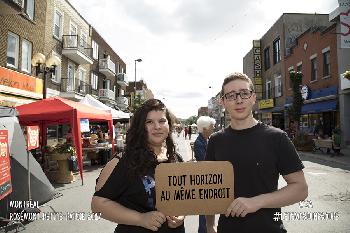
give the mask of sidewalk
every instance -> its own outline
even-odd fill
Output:
[[[298,151],[302,160],[309,158],[309,159],[314,160],[322,161],[328,163],[332,163],[336,165],[340,165],[341,168],[345,169],[350,170],[350,148],[346,148],[341,150],[342,156],[338,156],[336,155],[332,152],[328,154],[326,153],[319,152],[315,153],[311,152]]]

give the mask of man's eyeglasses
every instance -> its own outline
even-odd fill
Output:
[[[252,96],[253,92],[252,90],[241,90],[238,92],[232,91],[227,93],[222,96],[222,98],[226,98],[225,99],[230,101],[235,100],[240,96],[242,100],[243,99],[248,99]]]

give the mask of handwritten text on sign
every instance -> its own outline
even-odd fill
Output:
[[[233,186],[234,186],[233,168],[231,162],[221,161],[213,162],[205,161],[204,162],[176,163],[166,163],[158,165],[155,172],[156,188],[156,209],[167,215],[189,215],[225,213],[227,208],[233,200],[234,196]]]

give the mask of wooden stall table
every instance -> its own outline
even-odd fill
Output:
[[[51,160],[56,160],[58,164],[58,170],[56,171],[50,171],[50,176],[54,182],[59,183],[70,183],[74,181],[75,181],[74,175],[73,175],[72,171],[69,170],[68,158],[71,156],[70,153],[60,153],[62,154],[55,153],[57,154],[52,154],[50,157]]]
[[[83,154],[87,154],[87,156],[91,161],[91,165],[94,165],[96,160],[102,160],[102,158],[100,158],[99,153],[100,150],[110,151],[112,148],[112,144],[109,144],[105,146],[96,146],[86,147],[82,148]],[[111,158],[107,158],[105,162],[109,162],[107,161]]]

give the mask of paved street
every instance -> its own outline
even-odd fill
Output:
[[[309,185],[309,196],[304,204],[304,209],[297,204],[282,209],[285,215],[306,212],[320,212],[320,216],[323,212],[334,213],[338,212],[338,220],[306,220],[302,221],[296,220],[284,221],[287,228],[288,232],[304,233],[329,232],[345,233],[350,231],[350,225],[349,221],[350,217],[350,172],[350,154],[340,157],[331,157],[325,154],[300,153],[306,167],[305,172],[306,178]],[[54,213],[61,213],[65,215],[67,213],[82,212],[86,218],[90,212],[90,201],[94,190],[95,180],[98,176],[101,169],[100,167],[88,167],[87,165],[84,175],[85,184],[82,186],[78,175],[77,180],[71,184],[67,184],[56,188],[58,194],[56,198],[45,204],[41,209],[47,216],[51,213],[52,220],[37,220],[26,225],[24,232],[32,233],[43,232],[57,233],[62,232],[74,233],[81,232],[113,232],[116,224],[110,222],[102,219],[98,220],[68,220],[63,216],[64,220],[58,220],[59,215]],[[175,141],[178,146],[179,153],[184,157],[185,161],[190,160],[192,156],[190,146],[190,141],[181,137],[174,136]],[[195,233],[198,226],[197,216],[187,216],[185,222],[187,233]],[[285,183],[281,179],[280,186]],[[195,140],[194,136],[191,141]]]

